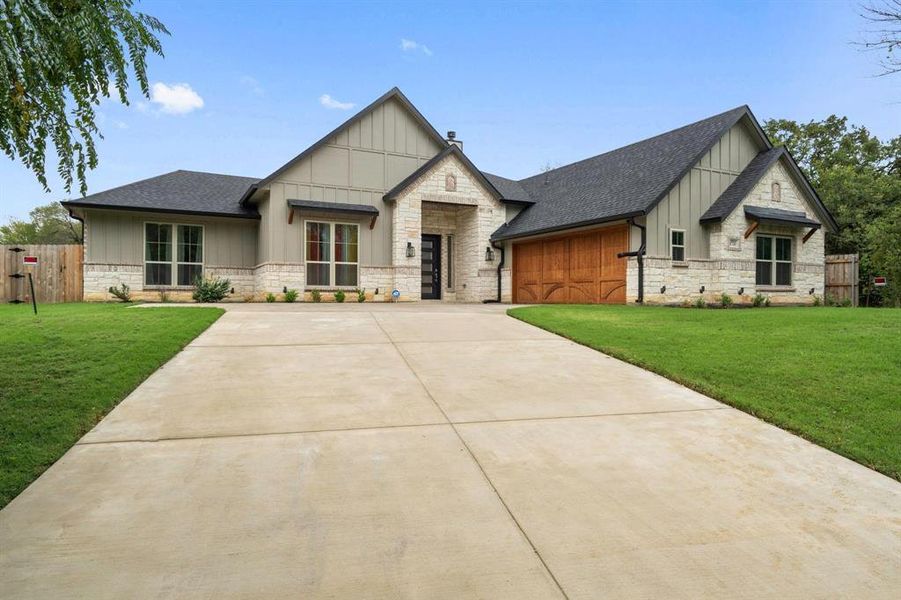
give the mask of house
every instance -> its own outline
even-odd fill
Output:
[[[640,142],[518,181],[484,172],[471,162],[453,132],[442,136],[396,87],[263,179],[180,170],[63,203],[85,226],[85,300],[107,300],[109,287],[125,282],[138,297],[154,299],[164,290],[172,297],[187,295],[196,276],[229,278],[235,298],[280,293],[286,289],[331,291],[364,288],[371,299],[385,300],[397,289],[401,300],[494,301],[525,303],[677,303],[728,294],[741,303],[762,292],[775,303],[808,303],[824,289],[824,231],[836,231],[836,224],[788,152],[772,146],[748,107],[742,106]]]

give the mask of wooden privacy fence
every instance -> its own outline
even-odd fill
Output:
[[[825,260],[825,293],[827,298],[833,298],[839,302],[850,299],[854,307],[858,306],[859,286],[859,258],[857,254],[848,254],[846,255],[826,255]]]
[[[0,245],[0,290],[2,290],[2,301],[6,303],[17,300],[30,302],[31,295],[27,274],[31,272],[34,282],[34,291],[38,303],[76,302],[83,299],[83,245]],[[22,263],[25,256],[37,256],[38,265],[27,265]],[[21,252],[14,251],[15,248],[22,248]]]

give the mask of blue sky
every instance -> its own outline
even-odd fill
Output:
[[[150,59],[150,80],[157,84],[153,102],[131,92],[132,107],[106,101],[101,107],[100,167],[89,174],[90,193],[180,168],[263,177],[390,88],[397,84],[439,131],[456,130],[470,158],[483,170],[515,178],[535,174],[544,164],[566,164],[747,103],[760,119],[782,117],[805,121],[839,113],[884,138],[898,136],[901,122],[901,76],[876,78],[876,58],[852,46],[865,27],[855,2],[529,3],[365,3],[169,2],[143,1],[137,7],[163,20],[173,35],[162,39],[167,57]],[[49,195],[20,164],[2,157],[0,161],[0,219],[25,216],[33,206],[66,197],[59,180],[52,178]]]

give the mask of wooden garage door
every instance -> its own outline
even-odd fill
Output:
[[[622,226],[515,244],[513,252],[513,301],[519,303],[625,303],[626,281],[626,258],[617,258],[617,253],[628,251],[628,227]]]

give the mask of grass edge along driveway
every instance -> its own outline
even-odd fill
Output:
[[[901,481],[901,311],[892,309],[808,308],[798,307],[720,310],[638,306],[543,305],[509,309],[509,315],[615,357],[647,369],[799,435],[819,445]]]
[[[79,304],[39,305],[39,315],[33,316],[30,305],[0,305],[0,467],[0,508],[6,505],[64,453],[137,386],[219,318],[224,311],[217,308],[158,308],[138,309],[122,304]]]

